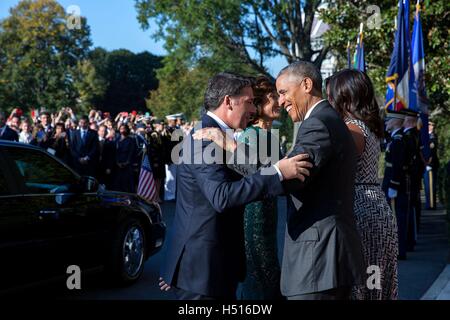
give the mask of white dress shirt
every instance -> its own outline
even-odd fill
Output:
[[[80,136],[83,141],[84,141],[85,138],[87,134],[87,130],[81,129],[80,132]]]
[[[402,129],[403,128],[399,128],[397,129],[393,131],[392,130],[391,137],[395,137],[394,136],[398,131]]]
[[[232,129],[221,119],[215,114],[209,111],[207,111],[207,115],[214,119],[219,125],[221,129],[229,135],[230,135]],[[233,137],[234,139],[234,136]]]
[[[311,114],[315,107],[319,104],[324,101],[325,101],[327,100],[323,99],[319,101],[312,106],[307,112],[305,116],[303,121],[310,117]]]

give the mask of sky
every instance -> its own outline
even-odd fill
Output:
[[[69,6],[74,5],[78,6],[81,11],[81,15],[87,18],[87,22],[91,29],[91,37],[94,47],[102,47],[108,50],[111,50],[124,48],[136,53],[144,51],[148,51],[156,55],[165,55],[164,42],[156,42],[151,36],[153,32],[157,30],[154,23],[150,23],[150,29],[143,31],[137,20],[137,13],[134,6],[135,0],[57,0],[67,10]],[[275,58],[267,62],[267,66],[271,74],[275,76],[287,63],[284,58]],[[20,0],[0,0],[0,19],[7,17],[9,14],[9,9],[17,5]]]

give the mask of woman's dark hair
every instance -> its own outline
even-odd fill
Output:
[[[268,77],[264,76],[257,76],[253,82],[254,104],[257,110],[256,114],[253,116],[252,123],[255,124],[259,120],[262,115],[262,108],[268,94],[276,92],[276,87],[274,83]]]
[[[375,98],[373,86],[369,77],[364,72],[349,69],[345,69],[332,76],[329,80],[329,100],[332,105],[343,118],[350,117],[363,121],[366,125],[378,138],[382,138],[384,133],[382,120],[380,116],[379,107]]]

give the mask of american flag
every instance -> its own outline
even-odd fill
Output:
[[[157,197],[156,185],[150,163],[147,155],[145,155],[141,167],[138,186],[137,194],[143,198],[149,201],[155,201]]]

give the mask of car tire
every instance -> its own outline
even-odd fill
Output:
[[[137,218],[128,218],[121,223],[113,236],[113,239],[109,257],[106,267],[107,276],[112,285],[123,286],[127,286],[132,284],[138,280],[142,273],[144,268],[145,258],[146,239],[144,229],[142,224]]]

